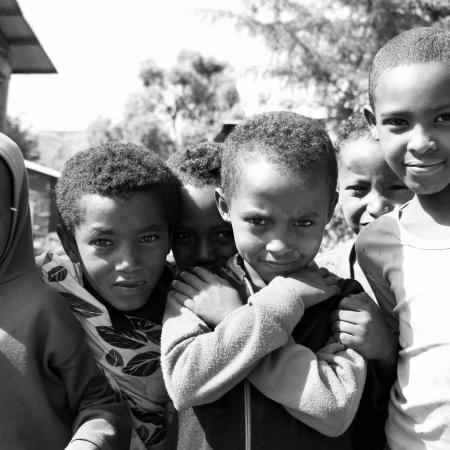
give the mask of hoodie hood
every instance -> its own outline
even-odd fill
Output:
[[[28,181],[22,153],[17,145],[5,135],[0,132],[0,156],[5,162],[10,171],[13,185],[12,190],[13,195],[11,213],[11,225],[8,238],[4,247],[0,249],[0,285],[18,277],[28,271],[35,270],[30,212],[28,200]]]

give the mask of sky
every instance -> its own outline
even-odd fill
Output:
[[[250,69],[255,66],[263,67],[269,60],[269,55],[262,41],[243,32],[238,32],[230,21],[224,20],[213,23],[203,11],[207,9],[226,9],[239,10],[241,0],[126,0],[18,0],[23,14],[58,71],[56,75],[11,75],[8,100],[8,115],[19,118],[34,131],[49,130],[74,131],[83,130],[99,116],[109,117],[114,123],[122,117],[125,101],[131,93],[140,90],[138,74],[141,63],[150,57],[163,67],[170,67],[174,62],[179,51],[183,49],[198,50],[206,56],[213,56],[232,65],[245,111],[250,114],[258,111],[257,100],[263,86],[255,80]]]

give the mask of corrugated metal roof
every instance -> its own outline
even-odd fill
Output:
[[[9,45],[9,58],[12,68],[12,73],[57,73],[56,69],[35,35],[30,26],[23,16],[19,6],[16,0],[0,0],[0,32]]]
[[[25,160],[25,166],[27,170],[30,170],[44,174],[53,178],[59,178],[61,174],[61,172],[57,170],[53,169],[47,167],[31,161]]]

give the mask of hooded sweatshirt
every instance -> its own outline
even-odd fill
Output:
[[[42,282],[35,267],[28,200],[28,183],[21,151],[14,142],[0,132],[0,157],[9,168],[13,185],[12,200],[0,192],[0,202],[11,202],[11,224],[9,234],[0,249],[0,404],[0,449],[5,450],[57,450],[75,448],[128,449],[130,436],[130,427],[128,415],[123,404],[117,401],[106,380],[97,367],[84,341],[82,330],[64,300]]]

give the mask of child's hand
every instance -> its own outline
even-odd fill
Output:
[[[242,306],[242,302],[238,292],[224,279],[201,267],[196,267],[191,272],[185,271],[181,272],[179,279],[174,280],[172,284],[174,289],[170,295],[183,305],[192,311],[209,325],[213,327],[217,325],[229,314],[234,310]]]
[[[397,347],[396,339],[385,323],[381,311],[375,302],[365,293],[361,293],[345,297],[340,303],[338,309],[331,314],[330,319],[332,323],[331,328],[334,333],[334,337],[344,345],[355,350],[367,359],[373,359],[387,361],[393,361],[396,359]]]
[[[335,295],[339,294],[341,290],[339,286],[341,279],[324,268],[308,267],[289,276],[302,283],[300,294],[302,300],[305,308],[311,307],[328,299]]]

